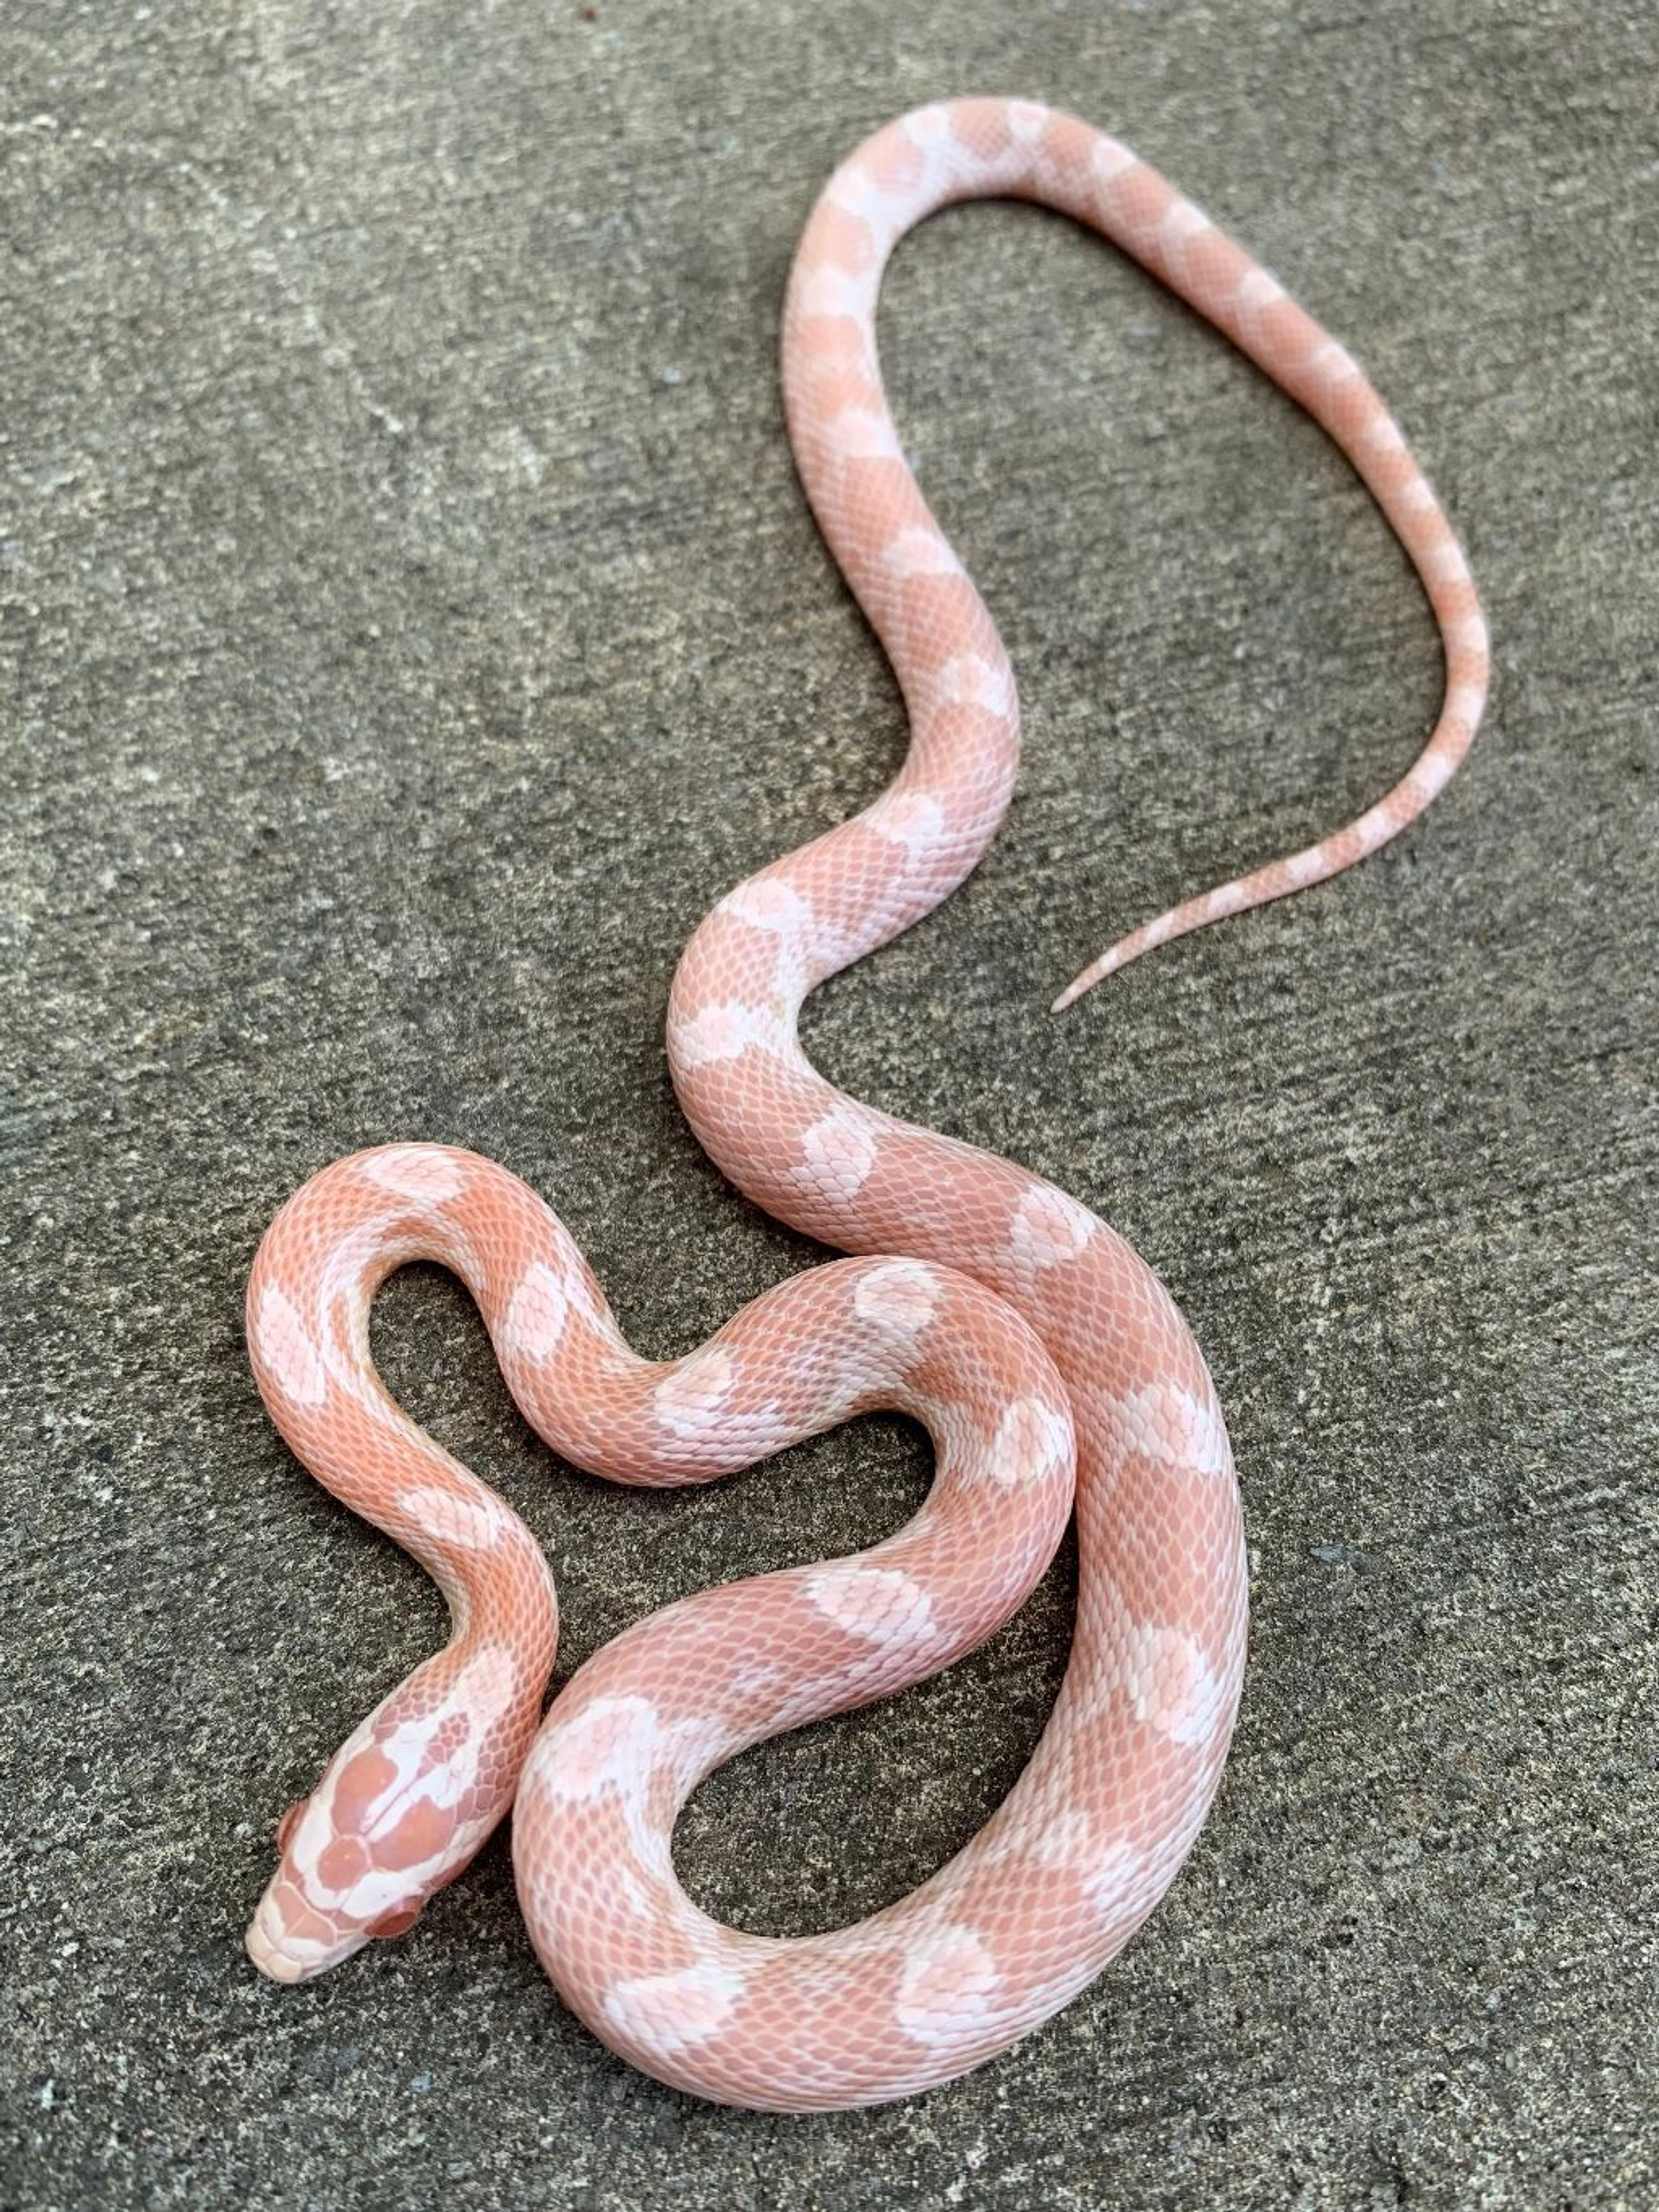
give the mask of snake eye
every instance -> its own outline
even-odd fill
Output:
[[[417,1904],[412,1906],[391,1911],[368,1927],[365,1932],[370,1939],[383,1940],[400,1936],[408,1931],[421,1917],[423,1905]]]
[[[307,1808],[309,1802],[308,1797],[302,1797],[295,1801],[283,1815],[276,1830],[276,1842],[279,1851],[285,1850],[295,1830]]]

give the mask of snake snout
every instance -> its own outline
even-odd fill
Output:
[[[305,1964],[283,1951],[269,1938],[257,1918],[247,1929],[244,1941],[247,1954],[258,1970],[266,1978],[281,1984],[292,1984],[305,1979],[307,1969]]]
[[[298,1892],[280,1874],[263,1897],[243,1940],[252,1965],[266,1978],[284,1985],[309,1981],[362,1948],[368,1936],[356,1929],[342,1933],[307,1906]]]

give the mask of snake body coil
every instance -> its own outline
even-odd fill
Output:
[[[880,381],[872,325],[881,270],[899,236],[945,203],[993,195],[1035,198],[1099,229],[1208,318],[1330,432],[1372,490],[1421,575],[1443,634],[1449,680],[1441,720],[1406,778],[1347,829],[1147,924],[1085,971],[1060,1003],[1149,946],[1334,874],[1395,836],[1438,793],[1470,744],[1486,698],[1487,641],[1466,562],[1433,493],[1357,364],[1199,210],[1115,140],[1030,102],[984,98],[928,107],[884,128],[838,170],[809,221],[788,288],[782,363],[792,441],[813,511],[898,674],[912,730],[902,771],[872,806],[722,899],[688,945],[672,992],[667,1041],[677,1091],[698,1138],[734,1183],[770,1212],[850,1255],[771,1291],[681,1360],[645,1362],[623,1340],[591,1271],[552,1212],[514,1176],[475,1155],[422,1144],[380,1148],[326,1169],[290,1201],[264,1238],[248,1291],[249,1340],[260,1389],[283,1434],[319,1480],[422,1560],[451,1602],[453,1638],[365,1719],[283,1828],[283,1859],[248,1935],[255,1964],[278,1980],[301,1980],[410,1922],[514,1804],[518,1889],[536,1948],[562,1996],[605,2042],[659,2079],[727,2103],[799,2111],[875,2102],[933,2086],[991,2057],[1084,1988],[1151,1911],[1189,1849],[1218,1784],[1237,1705],[1246,1638],[1246,1578],[1238,1498],[1221,1413],[1198,1347],[1165,1291],[1124,1242],[1071,1196],[1007,1162],[896,1121],[835,1090],[801,1054],[795,1017],[810,989],[930,912],[977,863],[1008,803],[1018,750],[1015,684],[994,624],[906,465]],[[477,1299],[517,1404],[555,1449],[592,1473],[645,1485],[711,1480],[876,1406],[903,1408],[928,1426],[939,1455],[933,1490],[909,1524],[870,1552],[703,1592],[648,1618],[595,1655],[541,1716],[557,1628],[551,1575],[524,1524],[391,1401],[368,1357],[369,1302],[388,1273],[417,1257],[453,1267]],[[1008,1618],[1043,1571],[1066,1524],[1075,1480],[1080,1577],[1073,1656],[1047,1730],[1024,1774],[981,1833],[920,1889],[855,1927],[798,1941],[757,1938],[718,1926],[684,1895],[670,1854],[678,1808],[712,1768],[768,1735],[892,1692],[948,1664]]]

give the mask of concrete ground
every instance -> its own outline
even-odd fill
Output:
[[[1643,0],[1006,4],[248,0],[172,8],[15,0],[0,30],[0,722],[8,1182],[0,2202],[9,2207],[1643,2206],[1655,2197],[1655,944],[1656,29]],[[1339,456],[1220,342],[1090,236],[1025,209],[957,210],[902,251],[882,310],[893,404],[929,490],[1004,623],[1027,708],[1028,766],[1005,836],[947,910],[813,1002],[810,1045],[853,1092],[1030,1163],[1105,1212],[1166,1276],[1211,1356],[1238,1450],[1255,1561],[1253,1660],[1228,1778],[1185,1876],[1117,1966],[1048,2028],[967,2082],[874,2114],[780,2121],[706,2108],[629,2071],[561,2011],[521,1931],[501,1841],[418,1929],[307,1992],[259,1983],[239,1948],[282,1812],[356,1717],[441,1636],[430,1585],[307,1480],[269,1430],[244,1363],[239,1301],[258,1236],[288,1193],[337,1153],[392,1137],[470,1144],[526,1175],[570,1222],[642,1349],[684,1348],[812,1253],[725,1188],[682,1125],[664,1073],[661,1020],[678,947],[720,890],[872,795],[902,746],[892,684],[822,551],[790,470],[774,363],[782,278],[812,193],[863,131],[925,97],[1021,89],[1116,128],[1249,242],[1369,365],[1464,529],[1497,640],[1498,706],[1469,767],[1418,830],[1344,881],[1164,951],[1054,1021],[1047,1000],[1084,957],[1158,904],[1344,819],[1404,767],[1438,697],[1436,639],[1409,570]],[[971,1834],[1028,1754],[1060,1673],[1069,1620],[1064,1565],[1013,1627],[946,1680],[744,1758],[697,1796],[679,1850],[694,1894],[751,1929],[820,1928],[897,1895]],[[642,1499],[575,1476],[526,1434],[462,1294],[429,1273],[396,1282],[376,1322],[392,1386],[545,1535],[566,1602],[565,1666],[671,1595],[874,1538],[921,1494],[925,1456],[902,1424],[872,1421],[707,1495]]]

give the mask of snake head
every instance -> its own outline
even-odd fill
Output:
[[[337,1753],[310,1796],[292,1806],[277,1832],[282,1860],[246,1935],[246,1951],[262,1973],[283,1984],[309,1980],[354,1954],[370,1940],[400,1935],[414,1923],[429,1897],[461,1872],[510,1805],[523,1751],[522,1739],[535,1717],[503,1710],[502,1685],[478,1680],[477,1661],[441,1680],[439,1662],[417,1671],[363,1723]]]

